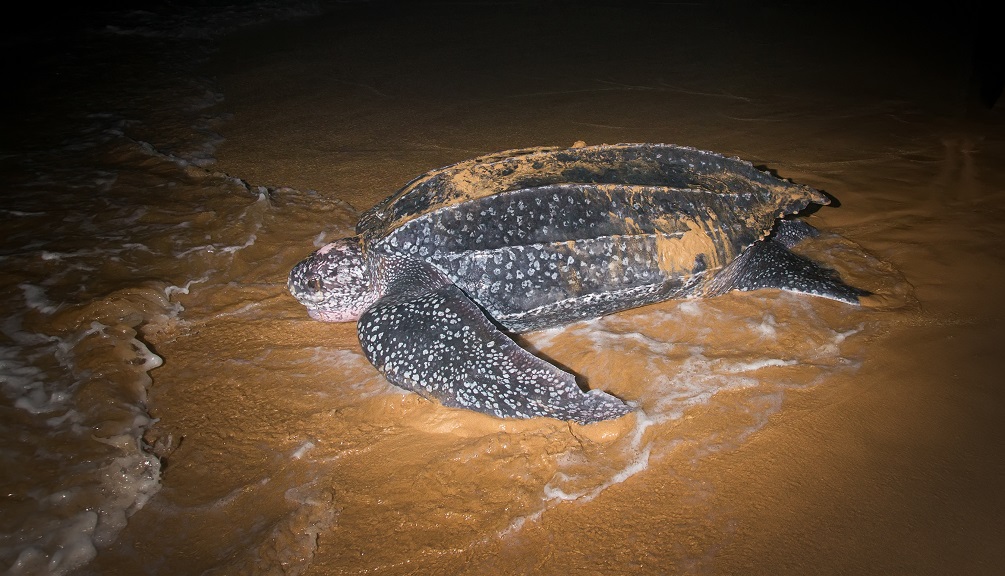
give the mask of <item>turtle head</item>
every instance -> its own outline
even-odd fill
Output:
[[[331,322],[347,322],[356,321],[364,311],[379,299],[382,291],[374,277],[363,247],[363,240],[359,235],[324,245],[295,266],[290,273],[288,283],[289,292],[308,309],[309,315],[314,319]]]

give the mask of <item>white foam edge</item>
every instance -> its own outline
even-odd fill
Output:
[[[661,424],[673,418],[669,415],[651,416],[637,406],[632,405],[635,409],[636,423],[632,430],[627,449],[635,453],[625,466],[611,475],[608,480],[587,490],[571,493],[565,491],[552,485],[550,480],[543,488],[544,499],[540,508],[530,513],[514,518],[507,527],[497,533],[499,538],[518,532],[529,522],[537,522],[545,511],[564,502],[576,502],[585,503],[593,500],[610,487],[619,484],[649,468],[652,449],[652,441],[645,441],[645,433],[651,426]],[[568,478],[563,472],[557,472],[551,480]]]
[[[63,519],[55,516],[42,529],[16,535],[23,545],[7,574],[35,574],[43,564],[48,575],[65,575],[94,559],[97,546],[111,544],[126,524],[127,517],[140,508],[160,489],[160,460],[145,450],[141,438],[143,431],[154,422],[144,411],[145,391],[150,382],[148,372],[162,364],[162,359],[135,337],[118,342],[132,351],[141,362],[132,365],[137,368],[137,391],[140,395],[139,404],[131,406],[134,412],[132,421],[124,427],[122,433],[107,437],[90,435],[91,440],[116,448],[120,453],[93,469],[100,479],[101,504]],[[44,373],[10,353],[16,350],[8,347],[3,354],[3,392],[14,399],[14,406],[34,414],[64,410],[63,414],[45,421],[52,429],[68,426],[74,433],[86,435],[91,427],[81,426],[82,416],[70,404],[72,389],[54,391],[50,394],[45,391]],[[49,344],[60,365],[70,373],[75,373],[74,346],[93,334],[108,335],[104,324],[95,321],[86,329],[69,338],[59,338],[21,332],[13,321],[4,322],[4,333],[20,344]],[[71,497],[86,486],[74,486],[51,494],[44,499],[55,504]]]

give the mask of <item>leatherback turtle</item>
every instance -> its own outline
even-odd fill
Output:
[[[290,273],[288,288],[316,320],[358,323],[358,334],[365,356],[394,384],[453,407],[463,407],[501,417],[549,417],[586,423],[623,416],[631,410],[623,401],[599,390],[582,391],[572,376],[521,348],[503,332],[522,332],[571,323],[669,299],[715,296],[731,290],[777,288],[855,303],[865,292],[842,283],[836,273],[789,251],[788,247],[816,230],[798,221],[778,220],[814,204],[828,204],[828,197],[817,190],[774,177],[741,160],[691,148],[660,144],[623,144],[568,148],[536,148],[501,152],[434,170],[415,179],[360,217],[355,236],[324,245],[298,264]]]

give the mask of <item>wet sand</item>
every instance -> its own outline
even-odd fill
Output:
[[[257,217],[257,242],[239,254],[228,281],[182,297],[184,323],[148,327],[144,336],[165,364],[154,371],[148,408],[159,421],[147,437],[164,460],[161,490],[86,570],[97,573],[484,574],[993,574],[1005,561],[1005,391],[997,361],[1005,329],[1001,287],[1005,277],[1005,134],[1001,108],[967,114],[965,43],[927,21],[918,27],[883,14],[806,13],[688,5],[504,5],[346,6],[320,19],[242,31],[225,44],[210,66],[233,117],[224,125],[215,168],[253,184],[300,190],[273,195]],[[389,387],[360,357],[354,326],[313,323],[284,291],[285,274],[323,230],[329,239],[348,234],[358,214],[424,171],[490,151],[577,142],[668,142],[733,154],[825,191],[840,202],[811,215],[813,224],[857,244],[886,272],[880,279],[862,276],[875,268],[845,268],[852,282],[897,293],[888,306],[860,308],[773,292],[727,295],[691,308],[671,302],[529,338],[535,347],[595,385],[627,398],[645,397],[654,387],[625,363],[662,361],[632,348],[636,331],[666,345],[666,367],[696,359],[686,342],[700,342],[704,359],[761,358],[746,319],[777,334],[766,357],[797,357],[799,366],[771,366],[647,429],[634,419],[585,427],[550,421],[508,422],[440,407]],[[646,446],[645,468],[617,482],[641,446]],[[827,343],[837,354],[818,354]]]

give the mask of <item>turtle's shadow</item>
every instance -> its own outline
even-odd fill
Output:
[[[536,357],[541,359],[570,374],[574,377],[577,385],[585,392],[592,389],[587,378],[577,371],[543,351],[527,338],[524,333],[515,333],[506,331],[501,328],[506,334],[511,339],[519,346]]]

